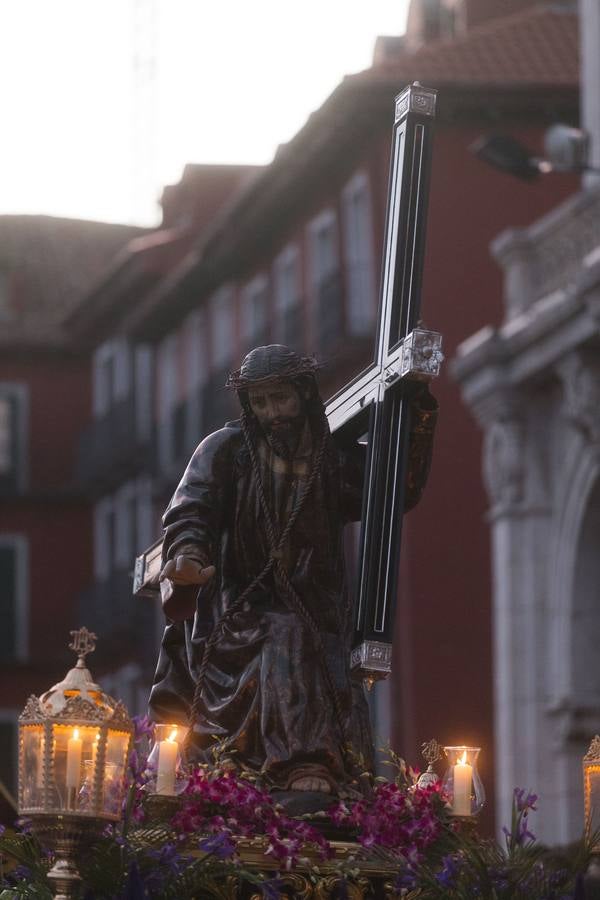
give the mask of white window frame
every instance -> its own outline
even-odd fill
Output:
[[[15,399],[17,410],[17,451],[15,488],[19,493],[26,490],[29,484],[29,443],[28,438],[29,430],[30,402],[29,389],[26,384],[18,382],[0,381],[0,397],[10,400]]]
[[[374,251],[370,180],[366,171],[358,170],[342,189],[342,231],[346,272],[346,316],[349,334],[360,336],[370,334],[374,325],[376,312]],[[361,197],[363,222],[355,221],[356,199]],[[357,231],[363,231],[362,240],[357,239]]]
[[[16,566],[16,580],[15,653],[15,660],[19,662],[27,662],[29,657],[30,594],[30,558],[29,541],[26,535],[11,533],[1,533],[0,538],[0,546],[15,548]]]

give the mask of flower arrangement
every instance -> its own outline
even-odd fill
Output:
[[[318,885],[321,865],[336,873],[337,897],[344,898],[353,879],[360,875],[357,862],[336,863],[334,846],[314,822],[289,817],[252,773],[241,770],[217,751],[213,764],[197,766],[190,772],[174,816],[158,823],[148,813],[147,741],[152,727],[146,719],[137,719],[134,749],[129,760],[128,789],[120,825],[110,826],[79,865],[83,883],[82,900],[138,900],[160,898],[225,898],[224,884],[250,885],[254,895],[271,899],[289,895],[283,886],[284,875],[300,867]],[[394,780],[376,779],[353,800],[339,800],[321,821],[341,829],[367,853],[374,852],[395,872],[397,896],[413,900],[465,900],[470,897],[485,900],[578,900],[583,897],[582,874],[587,866],[589,847],[582,842],[569,856],[553,854],[537,843],[529,828],[529,816],[538,799],[521,789],[515,790],[511,824],[505,829],[503,845],[482,839],[453,819],[440,785],[418,786],[418,775],[392,754],[397,771]],[[0,900],[49,900],[52,896],[45,878],[52,860],[23,822],[19,830],[0,833]],[[240,847],[253,838],[258,839],[266,862],[264,872],[243,865]]]

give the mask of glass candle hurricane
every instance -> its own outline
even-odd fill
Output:
[[[467,817],[476,815],[484,805],[485,799],[485,791],[477,769],[477,759],[481,748],[462,746],[445,746],[444,751],[447,757],[449,765],[442,782],[442,790],[446,795],[451,806],[451,815],[459,817]]]
[[[162,723],[154,725],[154,742],[148,760],[148,767],[150,774],[148,789],[150,793],[166,796],[174,796],[180,793],[184,789],[186,782],[183,772],[181,750],[189,729],[183,725]]]

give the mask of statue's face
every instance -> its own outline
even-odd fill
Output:
[[[276,433],[285,433],[286,427],[296,422],[302,411],[302,399],[298,390],[291,382],[282,381],[268,384],[263,387],[251,389],[248,394],[249,401],[252,411],[265,431]]]
[[[251,409],[270,443],[279,455],[288,457],[294,453],[298,444],[304,421],[304,399],[295,385],[288,381],[269,383],[262,387],[251,388],[248,393],[248,398]]]

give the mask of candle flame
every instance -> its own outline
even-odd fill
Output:
[[[467,752],[468,751],[464,750],[461,757],[457,759],[457,765],[463,765],[463,766],[467,764]]]
[[[74,728],[73,733],[73,739],[77,740],[78,738],[79,740],[79,730],[78,728]]]
[[[100,734],[98,731],[95,738],[96,743],[100,741]]]
[[[176,741],[178,730],[177,728],[174,728],[171,732],[168,738],[168,741],[172,742],[176,742]]]

